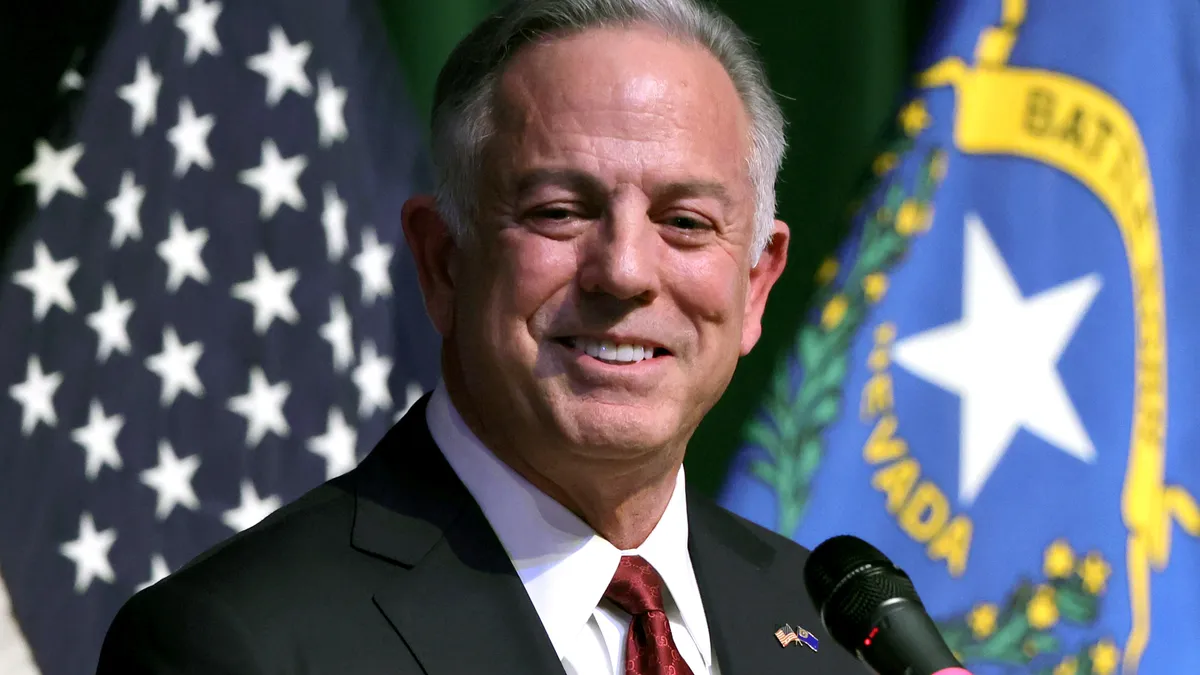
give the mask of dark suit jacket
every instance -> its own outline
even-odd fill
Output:
[[[550,675],[564,670],[509,559],[479,508],[436,447],[424,422],[425,398],[398,423],[356,469],[317,488],[247,530],[214,547],[166,579],[132,597],[115,618],[103,646],[97,673],[117,675],[203,673],[240,674],[370,675],[375,673],[441,675],[495,674]],[[688,493],[689,545],[721,675],[863,673],[863,667],[829,639],[802,586],[802,568],[808,551],[790,541],[731,514],[703,497]],[[796,643],[782,649],[773,632],[784,622],[813,631],[821,640],[818,653]]]

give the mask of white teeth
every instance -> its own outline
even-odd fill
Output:
[[[598,341],[582,338],[577,338],[572,341],[576,348],[597,359],[609,362],[634,363],[653,357],[654,347],[631,344],[616,344],[610,341]]]

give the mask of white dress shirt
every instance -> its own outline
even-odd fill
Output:
[[[439,382],[427,406],[426,419],[433,439],[482,510],[508,554],[568,675],[625,675],[625,641],[631,617],[603,597],[622,555],[640,555],[656,569],[665,582],[664,605],[677,649],[696,675],[719,675],[710,640],[705,613],[689,554],[687,508],[682,467],[669,503],[661,519],[640,548],[620,551],[567,509],[535,487],[492,454],[468,428],[452,404],[443,383]]]

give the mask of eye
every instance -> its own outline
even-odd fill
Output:
[[[569,219],[577,215],[576,213],[569,208],[562,206],[555,206],[536,209],[531,213],[532,217],[540,220],[553,221],[561,221]]]
[[[685,230],[702,230],[711,229],[711,225],[705,221],[698,218],[680,215],[668,218],[666,222],[673,227]]]

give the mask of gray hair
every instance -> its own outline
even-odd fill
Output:
[[[436,178],[436,198],[439,211],[448,222],[455,240],[461,243],[472,235],[470,223],[476,215],[477,183],[485,143],[492,133],[493,94],[503,69],[520,48],[551,36],[560,36],[600,27],[648,25],[661,29],[672,37],[704,48],[720,62],[731,79],[750,119],[750,152],[746,162],[755,193],[754,234],[750,255],[755,265],[771,236],[776,207],[775,184],[786,146],[785,120],[767,81],[764,70],[746,35],[727,17],[695,0],[514,0],[482,22],[455,47],[439,75],[436,86],[432,114],[432,152]]]

